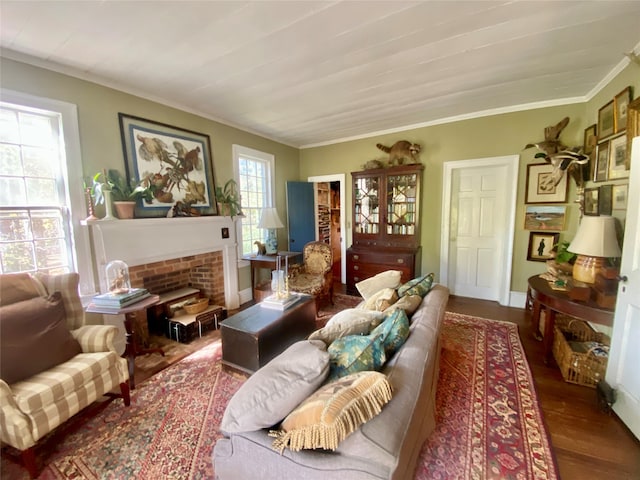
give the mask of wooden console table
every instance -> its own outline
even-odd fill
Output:
[[[543,341],[545,363],[549,363],[552,353],[555,318],[556,313],[560,313],[587,321],[607,326],[613,326],[614,310],[600,307],[592,300],[586,301],[576,301],[571,299],[566,291],[553,290],[548,282],[537,275],[529,278],[527,296],[532,302],[532,325],[534,336],[539,339],[539,329],[540,315],[543,308],[546,312],[546,317]]]
[[[87,307],[86,311],[92,313],[108,314],[115,315],[124,314],[125,317],[124,324],[126,332],[126,346],[124,355],[128,359],[129,379],[130,388],[135,390],[135,381],[134,377],[135,369],[135,357],[141,355],[149,353],[159,353],[164,357],[164,351],[160,348],[145,349],[140,346],[136,340],[133,324],[136,316],[136,312],[143,310],[157,303],[160,297],[157,295],[152,295],[138,302],[117,310],[104,308],[91,304]]]
[[[256,283],[257,279],[256,271],[262,269],[268,269],[270,272],[276,268],[277,256],[282,257],[282,267],[284,268],[285,257],[287,258],[289,263],[296,263],[302,255],[302,252],[292,252],[285,251],[270,255],[244,255],[242,259],[250,262],[251,266],[251,282],[253,299],[255,299],[255,291],[257,287]]]

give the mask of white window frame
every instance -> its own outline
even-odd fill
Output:
[[[0,88],[0,101],[32,108],[60,113],[62,120],[62,133],[66,158],[66,165],[63,165],[62,173],[66,184],[66,200],[70,215],[71,223],[71,249],[73,253],[72,265],[80,276],[80,294],[85,295],[90,295],[96,292],[91,257],[91,251],[89,233],[87,228],[82,226],[81,221],[86,217],[86,211],[82,208],[86,203],[83,190],[83,171],[81,154],[77,105],[66,102],[32,95],[8,89]]]
[[[275,156],[271,154],[239,145],[233,143],[232,147],[234,178],[238,185],[240,185],[239,162],[241,157],[248,158],[254,160],[261,161],[267,164],[266,192],[266,207],[271,207],[275,206],[275,190],[274,186],[275,172]],[[241,260],[243,254],[242,249],[242,217],[236,224],[237,245],[239,262],[239,266],[243,266],[248,265],[248,262]]]

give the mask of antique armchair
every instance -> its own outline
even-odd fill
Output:
[[[0,274],[0,441],[20,451],[23,463],[33,479],[38,475],[34,447],[41,438],[100,397],[118,388],[125,404],[130,405],[127,361],[119,356],[112,344],[118,329],[114,326],[84,325],[84,312],[78,292],[79,275],[75,273],[54,275]]]
[[[305,245],[303,249],[303,263],[290,266],[288,279],[289,281],[289,290],[291,291],[313,295],[315,297],[316,309],[317,312],[322,300],[326,298],[333,305],[333,276],[332,271],[333,257],[330,245],[322,242],[310,242]]]

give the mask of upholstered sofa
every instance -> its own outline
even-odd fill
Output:
[[[334,451],[318,449],[295,451],[286,448],[282,453],[275,451],[269,429],[265,429],[229,434],[223,431],[224,437],[217,441],[213,454],[215,475],[218,480],[261,479],[265,480],[300,479],[316,479],[320,480],[339,479],[351,480],[366,479],[412,479],[414,474],[421,447],[435,427],[435,398],[439,369],[440,333],[449,294],[447,287],[435,285],[423,299],[411,317],[410,333],[405,342],[385,364],[381,372],[385,374],[393,390],[393,396],[377,415],[359,427],[342,441]]]
[[[78,273],[56,275],[0,274],[0,368],[2,375],[0,382],[0,441],[21,451],[22,459],[32,478],[38,476],[33,446],[45,435],[103,395],[119,387],[125,406],[130,404],[127,361],[120,357],[113,346],[113,341],[118,331],[115,326],[84,325],[84,313],[78,292]]]

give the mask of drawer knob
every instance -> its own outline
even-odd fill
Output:
[[[354,276],[354,282],[359,282],[360,280],[360,278],[356,276],[355,278]]]
[[[397,263],[402,264],[404,263],[404,259],[400,258],[398,260],[397,258]]]
[[[359,258],[359,255],[353,255],[353,259],[356,260],[360,259]]]
[[[353,269],[357,271],[358,269],[359,271],[359,267],[358,265],[354,265],[353,268]]]

